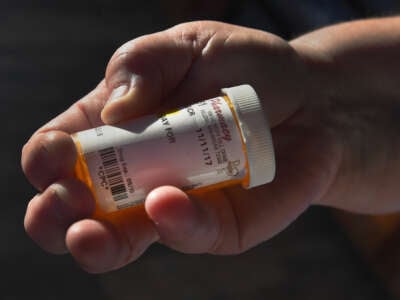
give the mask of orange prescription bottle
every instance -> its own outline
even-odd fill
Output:
[[[272,139],[265,113],[254,89],[247,84],[223,89],[221,95],[162,115],[149,115],[127,122],[112,126],[107,125],[79,132],[72,135],[78,152],[78,157],[75,169],[75,175],[89,186],[100,210],[107,213],[143,203],[146,196],[153,188],[163,185],[174,185],[188,192],[193,192],[220,188],[235,184],[241,184],[245,189],[264,184],[273,180],[275,173],[275,163]]]

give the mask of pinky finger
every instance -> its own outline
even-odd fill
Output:
[[[36,196],[29,202],[25,217],[24,224],[26,232],[40,247],[49,252],[56,254],[62,254],[66,252],[65,238],[66,232],[69,226],[76,221],[89,216],[93,213],[95,206],[93,198],[87,188],[80,182],[74,179],[68,179],[52,184],[43,193]]]
[[[87,219],[74,223],[68,230],[66,236],[66,243],[70,253],[81,267],[89,273],[103,273],[120,268],[137,259],[152,243],[156,242],[159,238],[153,223],[149,220],[142,207],[138,206],[120,211],[116,213],[102,216],[100,220],[94,219]]]

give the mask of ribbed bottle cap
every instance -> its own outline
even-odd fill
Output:
[[[241,85],[222,89],[222,93],[228,96],[235,108],[237,118],[239,123],[242,136],[246,147],[249,170],[250,175],[248,188],[264,184],[272,181],[275,175],[275,161],[273,145],[271,134],[266,115],[263,109],[260,101],[254,89],[249,85]]]

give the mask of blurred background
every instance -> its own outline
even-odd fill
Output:
[[[61,112],[93,88],[102,79],[107,61],[118,46],[137,36],[161,30],[184,21],[200,19],[213,19],[266,30],[288,39],[315,28],[341,21],[373,16],[398,15],[400,8],[399,1],[391,0],[318,0],[291,1],[287,0],[260,0],[248,1],[206,0],[135,1],[111,0],[84,1],[22,0],[18,1],[0,0],[0,76],[2,140],[0,182],[3,193],[0,221],[0,235],[3,239],[0,248],[1,279],[0,284],[0,299],[159,299],[342,299],[400,299],[400,234],[398,216],[373,217],[352,215],[320,207],[311,208],[287,229],[276,237],[241,255],[228,257],[204,255],[182,255],[159,245],[152,246],[141,259],[123,269],[102,275],[91,275],[80,270],[69,256],[53,256],[43,252],[26,235],[22,226],[26,204],[35,192],[22,174],[19,161],[21,148],[35,129]]]

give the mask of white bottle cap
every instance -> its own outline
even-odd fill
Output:
[[[241,132],[246,148],[249,170],[249,183],[246,188],[254,187],[273,181],[275,174],[275,161],[273,145],[270,129],[267,121],[267,117],[263,109],[260,101],[254,89],[249,85],[241,85],[222,89],[222,93],[228,96],[235,108],[238,121]]]

